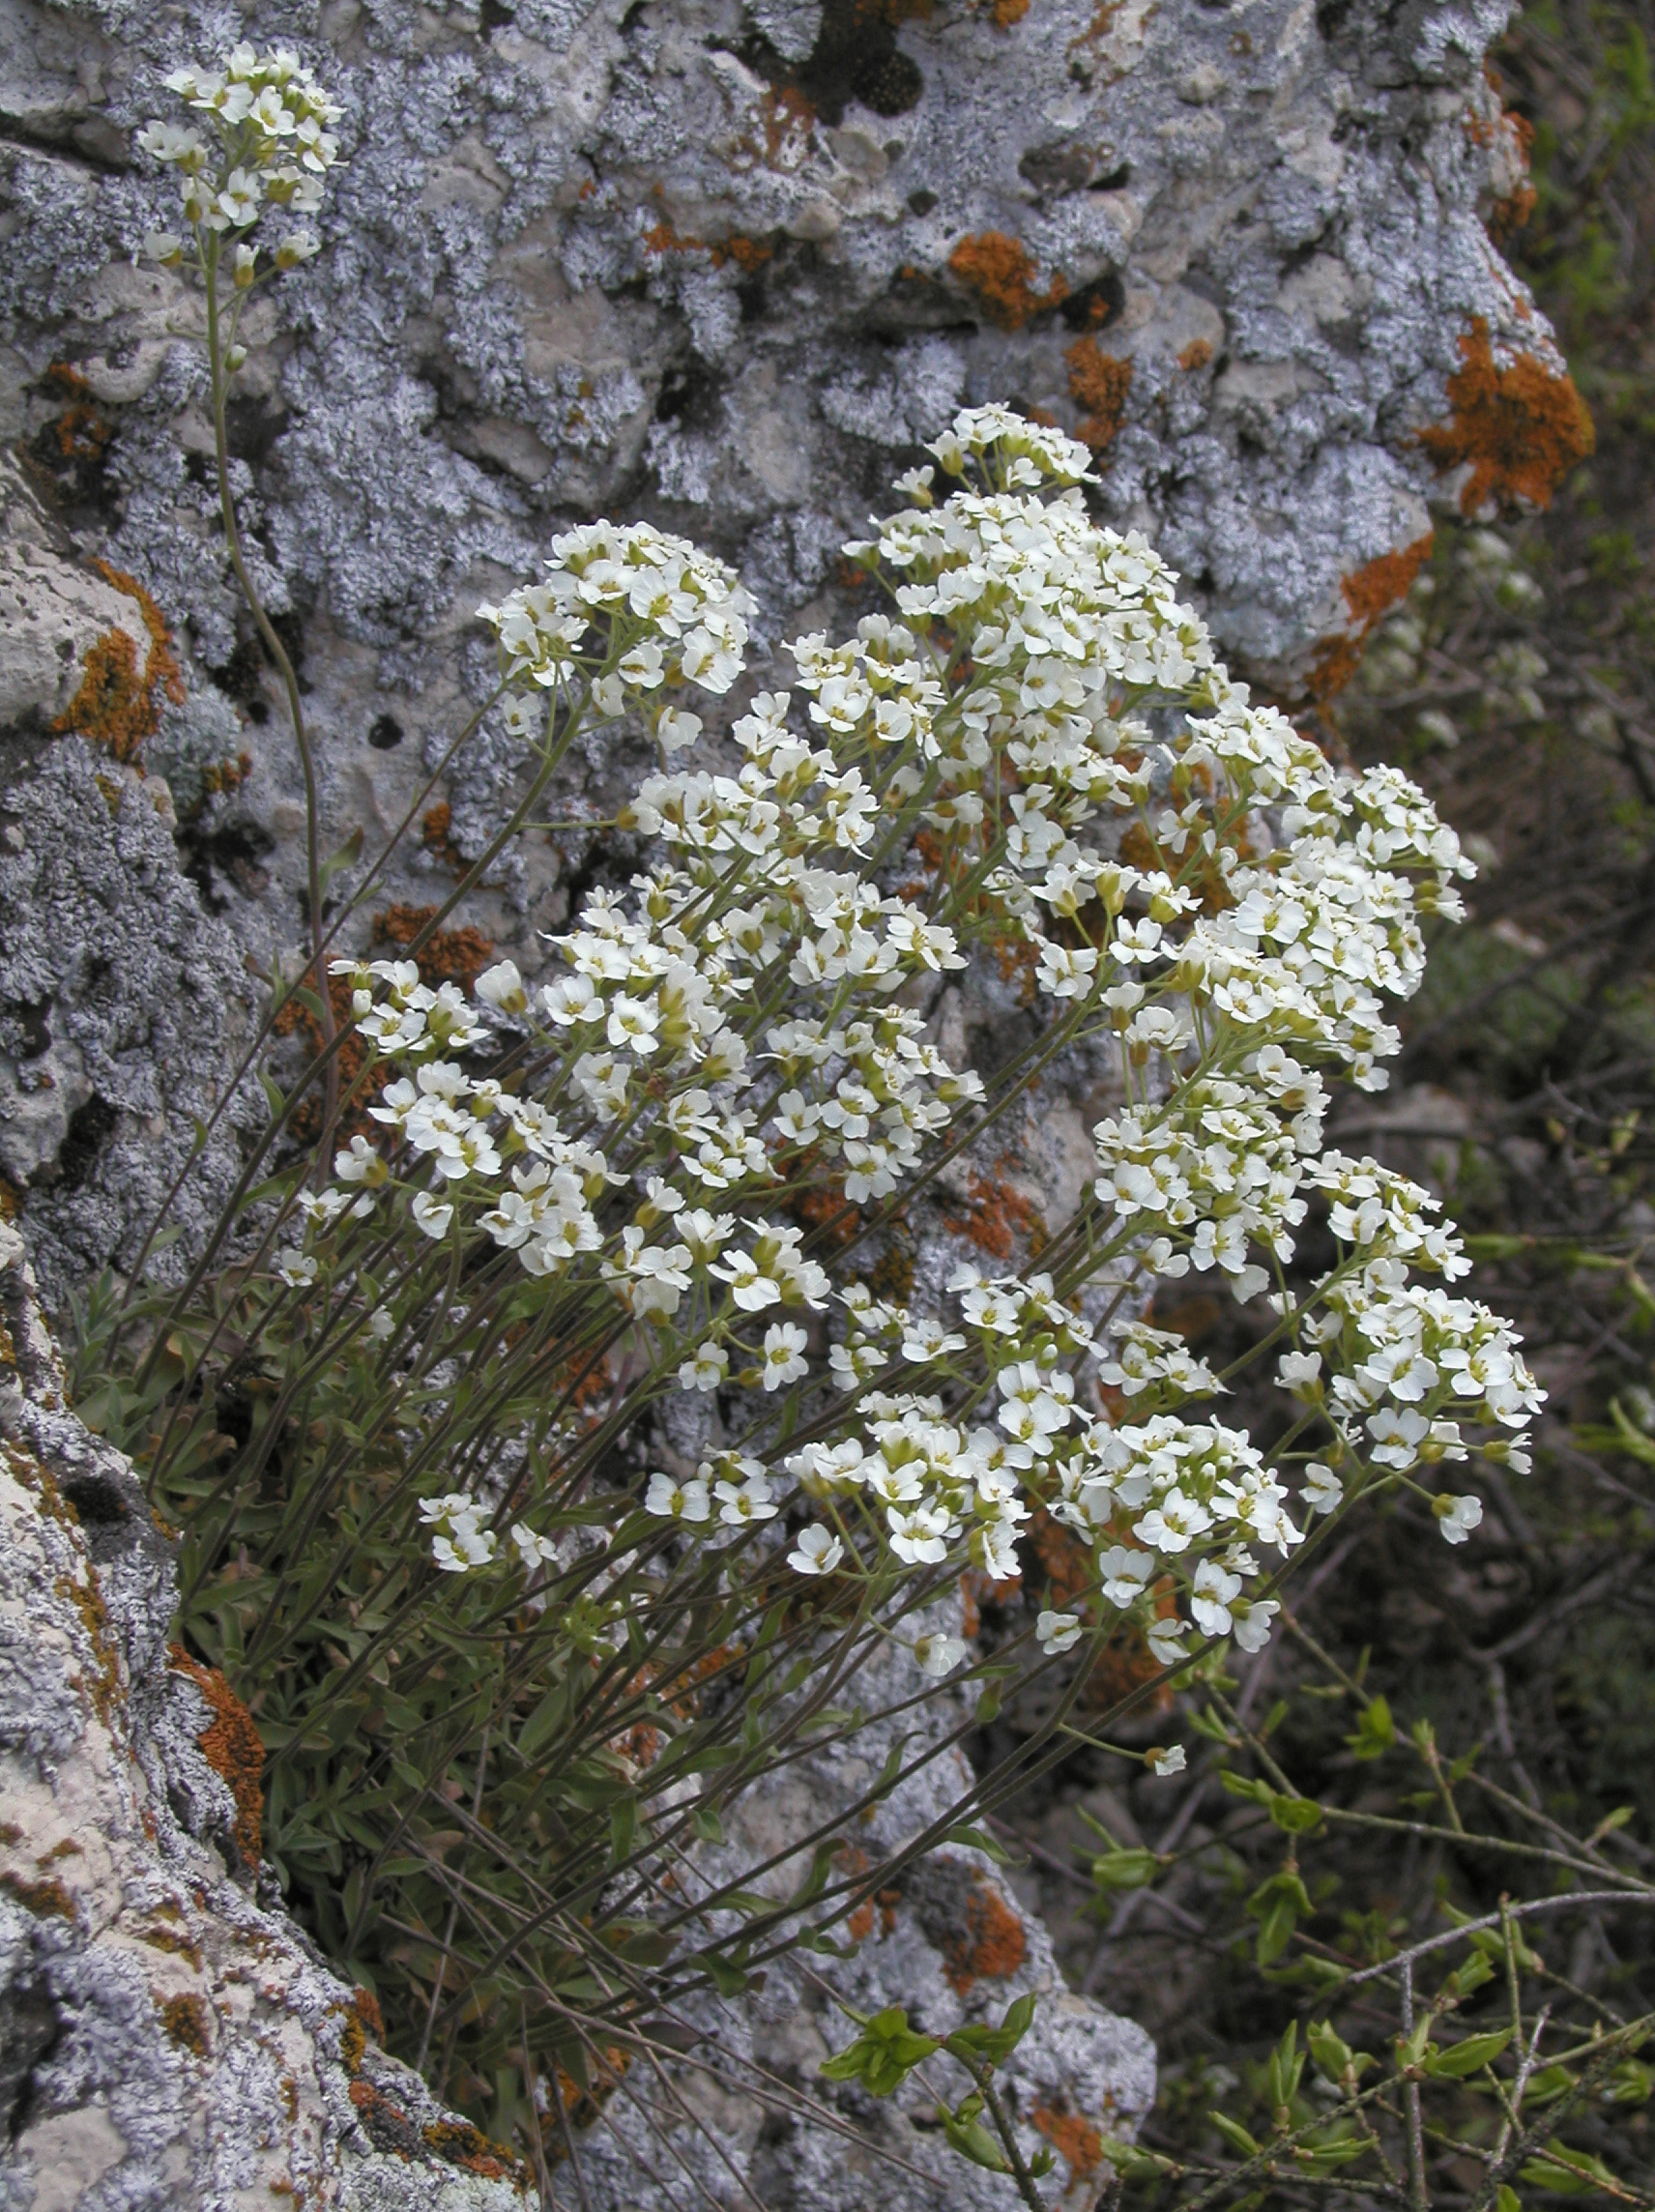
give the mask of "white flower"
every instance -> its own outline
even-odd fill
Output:
[[[1117,1609],[1125,1610],[1137,1601],[1156,1568],[1156,1563],[1149,1552],[1115,1545],[1102,1554],[1099,1562],[1103,1594]]]
[[[1080,1616],[1071,1613],[1043,1610],[1038,1616],[1035,1633],[1040,1648],[1049,1655],[1066,1651],[1079,1642],[1084,1629]]]
[[[216,198],[207,219],[215,227],[245,227],[257,219],[262,196],[262,184],[256,173],[243,167],[233,170]]]
[[[1157,1619],[1150,1624],[1147,1634],[1147,1642],[1150,1653],[1158,1666],[1167,1667],[1175,1665],[1186,1655],[1183,1640],[1186,1625],[1176,1617]]]
[[[438,1241],[446,1236],[454,1211],[452,1205],[439,1200],[426,1190],[415,1194],[412,1204],[412,1214],[417,1225],[426,1237]]]
[[[314,1257],[295,1249],[280,1253],[274,1262],[275,1271],[283,1282],[294,1288],[307,1287],[316,1281],[318,1274],[318,1263]]]
[[[388,1341],[394,1332],[394,1320],[389,1309],[382,1305],[373,1309],[368,1316],[365,1324],[368,1335],[380,1342]]]
[[[528,997],[515,963],[508,959],[490,967],[478,975],[474,988],[475,997],[507,1014],[520,1015],[527,1011]]]
[[[342,1149],[334,1154],[334,1173],[342,1183],[376,1188],[388,1180],[391,1170],[363,1135],[358,1134],[352,1137],[349,1149]]]
[[[1191,1612],[1197,1626],[1205,1637],[1215,1638],[1228,1634],[1232,1627],[1232,1607],[1242,1589],[1242,1578],[1209,1558],[1202,1561],[1197,1567],[1192,1587]]]
[[[1153,1747],[1145,1754],[1146,1762],[1154,1775],[1163,1776],[1182,1771],[1186,1765],[1185,1746],[1176,1745],[1171,1747]]]
[[[1251,1653],[1261,1650],[1269,1640],[1271,1620],[1281,1607],[1276,1599],[1236,1599],[1231,1606],[1233,1618],[1232,1631],[1235,1642],[1242,1650]]]
[[[541,1565],[556,1565],[559,1561],[556,1542],[551,1538],[536,1533],[521,1520],[512,1525],[509,1533],[517,1549],[525,1572],[534,1573]]]
[[[967,1656],[966,1644],[954,1637],[943,1634],[926,1634],[916,1639],[913,1646],[914,1656],[926,1675],[940,1679],[951,1673]]]
[[[652,1473],[645,1501],[645,1510],[655,1516],[696,1523],[707,1521],[711,1511],[710,1488],[707,1482],[699,1477],[682,1483],[662,1472]]]
[[[762,1385],[767,1392],[771,1392],[796,1381],[808,1373],[808,1361],[802,1356],[808,1340],[804,1329],[794,1324],[775,1324],[767,1329],[763,1345]]]
[[[743,1460],[737,1463],[744,1477],[740,1483],[724,1478],[714,1484],[714,1494],[719,1502],[719,1518],[726,1526],[739,1527],[751,1522],[774,1518],[779,1509],[773,1499],[766,1473],[758,1463]]]
[[[844,1556],[844,1547],[840,1538],[824,1526],[813,1523],[802,1530],[788,1557],[788,1562],[798,1573],[814,1576],[831,1573]]]
[[[1448,1543],[1457,1545],[1465,1542],[1471,1531],[1481,1524],[1484,1509],[1480,1499],[1470,1494],[1455,1496],[1441,1494],[1433,1502],[1433,1510],[1437,1514],[1441,1534]]]
[[[721,1387],[728,1378],[729,1366],[728,1353],[721,1346],[710,1341],[702,1344],[692,1357],[682,1363],[678,1371],[678,1379],[683,1389],[692,1389],[701,1394],[708,1394]]]
[[[669,707],[662,711],[656,721],[654,735],[663,751],[669,755],[691,746],[701,733],[703,725],[700,717],[684,710]]]
[[[1344,1499],[1344,1488],[1340,1479],[1325,1464],[1314,1462],[1306,1466],[1300,1495],[1307,1508],[1320,1515],[1329,1515],[1338,1509]]]

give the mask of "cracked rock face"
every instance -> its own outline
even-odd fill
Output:
[[[1382,11],[1335,0],[489,0],[434,8],[400,0],[265,0],[211,17],[128,0],[0,0],[0,422],[53,519],[25,522],[15,492],[0,587],[0,716],[9,727],[5,936],[21,905],[52,912],[53,933],[0,975],[0,1171],[23,1192],[49,1299],[108,1259],[127,1264],[245,1024],[246,966],[292,956],[304,934],[301,788],[291,733],[226,571],[211,476],[197,296],[136,254],[174,190],[133,149],[136,126],[174,107],[162,73],[242,36],[298,47],[346,106],[320,259],[254,304],[229,433],[250,563],[298,656],[320,761],[326,850],[363,830],[370,856],[412,806],[416,827],[375,899],[391,919],[436,904],[504,819],[523,747],[490,720],[428,792],[426,778],[487,687],[474,604],[535,568],[559,526],[597,512],[655,518],[735,560],[761,603],[760,661],[793,631],[855,619],[836,551],[960,402],[1007,398],[1078,429],[1097,450],[1102,513],[1145,530],[1183,572],[1232,664],[1286,689],[1347,670],[1377,609],[1407,587],[1437,495],[1543,484],[1580,431],[1551,336],[1488,235],[1521,201],[1522,142],[1483,67],[1508,0],[1415,0]],[[532,975],[591,842],[550,831],[502,858],[470,917]],[[107,731],[65,751],[48,743],[97,644],[127,635],[153,729],[126,745],[119,803],[96,796]],[[1503,401],[1499,376],[1513,362],[1559,418],[1552,428]],[[152,681],[141,588],[169,638],[167,683]],[[190,887],[165,879],[169,801]],[[1454,427],[1468,364],[1482,379],[1474,423]],[[585,797],[600,802],[618,763],[593,758]],[[92,925],[117,873],[135,886]],[[1502,454],[1506,433],[1557,451]],[[200,1188],[225,1187],[221,1151]]]
[[[367,2043],[362,1995],[325,1969],[290,1922],[254,1903],[245,1848],[257,1809],[257,1761],[238,1766],[226,1719],[240,1712],[219,1678],[169,1662],[166,1637],[176,1595],[172,1560],[126,1461],[69,1415],[16,1233],[0,1226],[0,2206],[7,2212],[168,2212],[279,2201],[384,2212],[512,2212],[531,2201],[522,2177],[436,2104],[421,2081]]]

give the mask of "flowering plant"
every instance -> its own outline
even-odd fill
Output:
[[[1277,1578],[1308,1533],[1379,1492],[1414,1491],[1456,1543],[1477,1523],[1476,1496],[1437,1488],[1443,1466],[1516,1460],[1537,1393],[1505,1324],[1449,1287],[1467,1264],[1425,1189],[1321,1142],[1330,1080],[1378,1090],[1397,1039],[1384,1006],[1419,984],[1425,917],[1454,918],[1466,861],[1415,788],[1386,769],[1352,777],[1229,678],[1160,560],[1089,517],[1088,449],[1002,407],[962,413],[868,539],[849,547],[886,600],[845,642],[794,641],[795,687],[747,694],[727,732],[706,721],[745,678],[750,602],[723,564],[651,526],[599,522],[554,538],[545,576],[486,607],[506,710],[534,765],[519,829],[579,737],[648,743],[652,764],[598,837],[638,855],[556,938],[550,981],[499,961],[467,992],[405,960],[333,959],[368,1065],[326,1116],[322,1150],[247,1195],[262,1208],[235,1266],[200,1266],[152,1331],[129,1398],[155,1491],[186,1521],[185,1628],[256,1702],[277,1860],[336,1956],[380,1986],[399,2038],[478,2079],[514,2051],[575,2067],[674,1989],[735,1986],[768,1949],[821,1942],[882,1877],[828,1878],[842,1818],[824,1818],[811,1879],[783,1893],[772,1869],[710,1886],[692,1851],[751,1784],[863,1719],[844,1706],[870,1651],[905,1644],[926,1683],[965,1668],[958,1577],[1015,1578],[1035,1526],[1064,1528],[1086,1565],[991,1672],[1061,1662],[1066,1711],[1106,1642],[1136,1638],[1142,1687],[1227,1638],[1253,1651],[1270,1637]],[[235,346],[215,318],[224,242],[270,196],[306,205],[333,154],[331,108],[290,58],[235,55],[227,75],[174,80],[219,131],[219,175],[193,135],[152,131],[150,149],[182,168],[209,314],[227,532],[235,547],[220,403]],[[1023,1267],[964,1265],[938,1197],[953,1165],[1080,1071],[1109,1106],[1080,1197]],[[1263,1343],[1291,1411],[1268,1447],[1223,1418],[1228,1380],[1146,1318],[1156,1285],[1193,1274],[1271,1303]],[[1022,1040],[986,1075],[948,1054],[965,989],[1004,993],[1016,976],[1028,1001]],[[1296,1245],[1313,1208],[1332,1260],[1307,1268]],[[129,1295],[111,1334],[151,1315]]]
[[[583,725],[643,714],[661,756],[616,822],[664,849],[625,893],[596,892],[558,948],[557,979],[531,993],[509,961],[480,975],[471,1003],[401,962],[348,963],[359,1029],[397,1073],[371,1110],[390,1146],[355,1139],[276,1271],[301,1291],[406,1220],[472,1282],[527,1276],[552,1337],[583,1355],[624,1336],[645,1370],[627,1397],[630,1420],[681,1391],[700,1397],[695,1471],[653,1470],[642,1508],[705,1546],[787,1518],[794,1573],[859,1581],[887,1560],[1015,1574],[1019,1530],[1042,1508],[1091,1549],[1095,1587],[1076,1612],[1047,1615],[1041,1641],[1061,1649],[1134,1614],[1163,1663],[1185,1654],[1191,1630],[1259,1647],[1277,1605],[1260,1580],[1303,1539],[1292,1503],[1321,1516],[1374,1484],[1423,1485],[1451,1543],[1476,1526],[1476,1498],[1437,1493],[1432,1471],[1478,1452],[1508,1460],[1538,1395],[1502,1323],[1446,1288],[1468,1266],[1423,1188],[1321,1146],[1327,1069],[1373,1090],[1396,1039],[1381,1005],[1419,981],[1421,914],[1455,915],[1465,861],[1419,794],[1389,770],[1351,779],[1227,678],[1153,554],[1094,526],[1084,509],[1085,450],[1001,409],[974,410],[934,451],[960,486],[936,506],[931,467],[907,481],[912,504],[853,551],[887,587],[896,613],[863,619],[852,643],[796,642],[801,699],[762,691],[734,724],[735,773],[675,765],[703,725],[675,701],[687,686],[717,697],[740,674],[746,600],[717,564],[645,526],[595,525],[556,539],[547,580],[483,610],[521,712],[555,701],[561,749]],[[1095,1127],[1098,1174],[1072,1219],[1054,1227],[1037,1275],[932,1267],[929,1295],[903,1302],[831,1274],[777,1198],[825,1191],[862,1243],[1062,1055],[1091,1046],[1115,1062],[1122,1104]],[[1222,1419],[1223,1384],[1177,1338],[1137,1318],[1153,1284],[1196,1270],[1272,1299],[1293,1426],[1270,1454]],[[948,978],[987,943],[1024,954],[1046,1013],[1036,1051],[992,1093],[934,1042]],[[505,1528],[499,1497],[486,1484],[424,1500],[441,1566],[488,1570]],[[1307,1289],[1285,1274],[1313,1195],[1324,1201],[1338,1264]],[[510,1525],[522,1567],[557,1539],[551,1484]],[[395,1301],[373,1308],[394,1357],[405,1336]],[[360,1293],[334,1325],[369,1325]]]

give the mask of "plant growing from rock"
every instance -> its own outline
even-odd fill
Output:
[[[474,2104],[516,2068],[525,2134],[617,2078],[675,1998],[704,1983],[733,1992],[778,1950],[824,1948],[892,1869],[843,1872],[846,1827],[966,1719],[950,1682],[1050,1667],[1065,1684],[1029,1758],[1062,1736],[1092,1659],[1124,1632],[1147,1654],[1127,1706],[1228,1640],[1252,1652],[1269,1640],[1282,1572],[1360,1504],[1411,1491],[1460,1543],[1481,1507],[1441,1478],[1475,1458],[1514,1461],[1537,1393],[1504,1324],[1451,1289],[1467,1263],[1423,1188],[1321,1144],[1330,1081],[1379,1089],[1396,1038],[1384,1007],[1420,981],[1425,917],[1455,918],[1460,848],[1407,779],[1381,768],[1352,778],[1227,676],[1158,558],[1090,520],[1087,448],[993,406],[962,414],[868,540],[847,547],[886,598],[847,641],[795,640],[795,689],[753,691],[726,731],[702,719],[744,681],[749,602],[722,564],[648,525],[593,524],[554,538],[545,575],[487,608],[508,712],[535,765],[508,835],[531,820],[576,739],[648,734],[656,761],[608,829],[645,850],[625,888],[594,892],[556,944],[556,979],[533,987],[506,961],[465,991],[422,983],[415,960],[333,959],[371,1061],[340,1102],[362,1125],[313,1157],[281,1152],[291,1096],[183,1295],[102,1300],[81,1365],[185,1534],[183,1630],[253,1702],[266,1741],[271,1850],[327,1946],[379,1991],[394,2040]],[[156,126],[149,149],[180,168],[208,318],[227,539],[237,555],[221,424],[242,298],[261,279],[246,232],[268,196],[306,203],[333,155],[329,106],[290,57],[236,54],[226,74],[174,79],[220,145]],[[934,1204],[941,1177],[1076,1064],[1114,1086],[1089,1184],[1029,1269],[955,1266]],[[914,1657],[910,1705],[954,1700],[857,1804],[736,1878],[704,1871],[733,1808],[809,1751],[856,1735],[864,1660],[898,1645]],[[1226,1380],[1141,1317],[1155,1284],[1194,1273],[1268,1301],[1282,1412],[1267,1443],[1224,1421]],[[1086,1563],[1082,1590],[973,1669],[953,1593],[968,1567],[1004,1584],[1037,1517],[1063,1529]],[[942,1050],[952,977],[977,962],[1027,975],[1034,1028],[987,1081]],[[328,928],[312,839],[312,969],[362,899]],[[899,1226],[921,1253],[910,1291],[880,1266]],[[1294,1244],[1313,1208],[1331,1260],[1307,1271]]]

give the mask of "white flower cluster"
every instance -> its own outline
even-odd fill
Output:
[[[179,171],[183,220],[200,237],[249,232],[269,205],[304,218],[319,212],[328,172],[338,160],[338,143],[332,129],[343,113],[291,51],[279,48],[262,55],[246,43],[234,47],[221,71],[182,68],[164,81],[203,122],[199,129],[154,121],[138,136],[138,145],[154,159]],[[283,235],[274,251],[276,268],[293,268],[319,250],[314,234],[300,229]],[[234,247],[231,267],[235,288],[245,292],[256,279],[256,248],[243,241]],[[167,265],[181,261],[185,244],[178,234],[157,231],[146,242],[147,251]]]
[[[623,527],[601,520],[554,538],[546,579],[477,610],[497,635],[502,676],[508,684],[553,690],[594,674],[592,704],[597,714],[610,719],[649,700],[656,739],[668,755],[692,743],[703,728],[700,719],[661,696],[686,682],[716,697],[726,692],[740,672],[752,601],[729,569],[688,541],[639,524]]]
[[[760,692],[707,768],[669,765],[703,731],[672,695],[727,692],[741,670],[748,602],[719,564],[653,529],[599,524],[557,539],[547,578],[484,610],[513,692],[556,699],[564,732],[632,714],[664,756],[619,818],[662,856],[624,892],[594,892],[535,990],[505,961],[464,993],[423,985],[410,962],[350,963],[357,1023],[389,1078],[371,1110],[390,1146],[353,1139],[283,1275],[303,1297],[372,1198],[475,1272],[496,1247],[535,1282],[548,1334],[573,1343],[618,1325],[648,1334],[652,1394],[677,1388],[713,1400],[729,1447],[646,1485],[641,1513],[701,1543],[733,1543],[790,1514],[788,1562],[801,1576],[1018,1570],[1020,1534],[1041,1507],[1089,1550],[1090,1592],[1040,1616],[1039,1643],[1058,1652],[1129,1615],[1162,1663],[1188,1653],[1191,1633],[1260,1646],[1278,1605],[1263,1586],[1304,1539],[1292,1506],[1324,1516],[1375,1483],[1420,1491],[1452,1543],[1477,1524],[1477,1499],[1424,1487],[1441,1462],[1521,1458],[1520,1434],[1540,1398],[1503,1322],[1444,1289],[1467,1265],[1427,1193],[1377,1164],[1321,1150],[1329,1075],[1377,1090],[1398,1039],[1384,1006],[1418,986],[1424,915],[1455,916],[1466,861],[1420,794],[1388,769],[1351,776],[1226,677],[1170,573],[1143,542],[1097,528],[1084,509],[1085,449],[1001,409],[966,413],[932,451],[959,487],[938,505],[929,467],[905,481],[911,505],[852,551],[886,578],[898,614],[864,619],[852,641],[798,640],[798,693]],[[954,1276],[945,1312],[916,1312],[829,1269],[833,1241],[798,1226],[896,1199],[996,1094],[943,1058],[924,1014],[943,974],[1011,946],[1025,962],[1047,1025],[1040,1066],[1084,1038],[1118,1054],[1124,1103],[1096,1128],[1097,1172],[1076,1222],[1054,1230],[1050,1273]],[[1089,1280],[1129,1290],[1195,1270],[1274,1298],[1279,1379],[1298,1414],[1270,1453],[1216,1416],[1222,1383],[1176,1337],[1130,1319],[1095,1334],[1081,1312]],[[500,1519],[459,1494],[426,1501],[441,1566],[488,1565]],[[1288,1288],[1296,1234],[1313,1205],[1324,1210],[1340,1257],[1307,1293]],[[934,1634],[915,1647],[922,1666],[946,1673],[964,1646]],[[526,1569],[547,1555],[526,1521],[511,1531]]]

